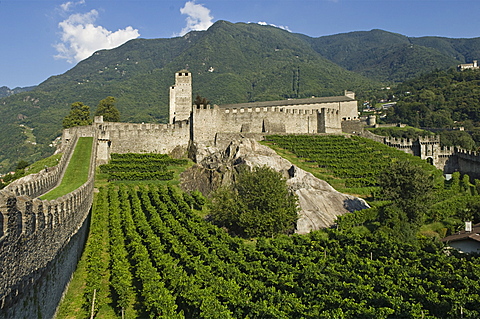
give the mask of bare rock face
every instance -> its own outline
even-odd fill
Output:
[[[206,194],[220,186],[231,183],[234,179],[238,166],[245,165],[249,167],[268,166],[282,173],[287,180],[287,185],[298,195],[300,210],[296,233],[303,234],[315,230],[333,226],[337,216],[370,207],[364,200],[351,195],[343,194],[337,191],[326,182],[317,178],[313,175],[293,165],[287,160],[278,155],[270,148],[262,145],[252,139],[240,139],[231,142],[227,148],[223,150],[212,147],[207,147],[197,144],[195,152],[197,164],[182,175],[182,186],[186,191],[197,189]]]

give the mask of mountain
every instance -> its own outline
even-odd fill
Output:
[[[24,87],[17,87],[13,89],[11,89],[5,86],[1,86],[3,87],[0,87],[0,98],[6,97],[11,95],[23,92],[25,92],[33,90],[36,86]]]
[[[361,74],[371,79],[389,83],[401,82],[431,71],[437,69],[445,69],[480,58],[480,38],[464,39],[456,39],[437,37],[410,37],[381,30],[376,29],[369,31],[360,31],[315,38],[305,38],[319,54],[348,70]]]
[[[93,114],[99,101],[108,96],[114,96],[123,122],[138,122],[165,123],[168,117],[168,87],[174,84],[174,72],[187,68],[193,73],[193,94],[204,96],[213,103],[220,104],[271,100],[300,97],[341,95],[345,89],[356,91],[360,95],[364,92],[387,84],[402,81],[437,68],[446,69],[480,54],[480,39],[454,39],[430,37],[414,38],[380,30],[357,32],[314,38],[268,26],[218,21],[207,30],[191,32],[182,37],[167,39],[134,39],[115,49],[98,51],[65,73],[48,79],[30,91],[0,98],[0,173],[9,170],[20,160],[34,161],[54,151],[52,141],[61,134],[62,119],[68,114],[72,103],[80,101],[89,106]]]
[[[301,36],[273,27],[241,23],[235,24],[219,20],[206,31],[191,32],[185,36],[169,39],[140,39],[132,40],[115,49],[98,51],[65,73],[48,79],[32,91],[13,95],[0,100],[0,155],[0,171],[6,171],[20,159],[32,161],[54,150],[49,145],[61,132],[62,119],[67,115],[73,102],[80,101],[90,106],[92,113],[100,100],[108,96],[115,96],[122,121],[137,122],[167,122],[169,86],[174,85],[174,72],[187,68],[193,73],[193,95],[199,94],[218,104],[270,100],[299,97],[341,95],[345,89],[359,91],[378,86],[375,82],[353,72],[348,71],[318,54]]]

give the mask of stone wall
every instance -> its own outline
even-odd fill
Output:
[[[88,226],[86,222],[93,198],[94,176],[96,149],[95,143],[92,149],[92,157],[88,181],[78,189],[66,195],[51,201],[32,198],[26,195],[19,195],[11,190],[5,189],[0,192],[0,268],[2,272],[0,279],[0,318],[51,318],[70,279],[82,250],[85,240]],[[67,136],[72,145],[71,152],[78,137],[73,131],[73,135]],[[16,187],[15,191],[29,189],[25,187]]]
[[[343,132],[340,124],[341,123],[339,110],[335,109],[323,108],[318,113],[318,120],[317,133],[328,133],[337,134]],[[294,133],[301,133],[299,132],[291,132]]]
[[[21,178],[12,182],[3,190],[11,192],[17,196],[24,195],[34,198],[39,196],[47,192],[58,185],[61,179],[75,147],[78,136],[74,133],[73,138],[74,139],[63,141],[61,150],[63,154],[57,165],[42,171],[36,174],[32,174]]]
[[[438,136],[430,137],[425,137],[413,140],[411,139],[402,139],[392,138],[376,135],[366,130],[359,135],[366,137],[403,151],[431,162],[436,167],[441,170],[446,174],[450,174],[457,171],[463,174],[468,174],[471,180],[480,179],[480,153],[466,150],[456,147],[440,147],[440,139]]]
[[[192,132],[193,142],[213,143],[215,139],[216,133],[265,133],[269,134],[276,133],[307,134],[318,133],[340,133],[341,129],[339,116],[339,111],[334,109],[308,110],[293,109],[278,107],[227,108],[211,107],[209,106],[205,108],[197,108],[192,111]]]
[[[341,124],[342,132],[352,134],[361,134],[364,130],[364,124],[359,120],[342,120]]]
[[[480,153],[478,152],[469,151],[461,149],[456,149],[455,155],[456,155],[458,163],[458,170],[463,174],[468,174],[471,180],[476,179],[480,179]]]
[[[178,146],[183,146],[186,148],[190,139],[190,126],[188,121],[181,121],[174,124],[145,124],[123,123],[115,123],[111,122],[95,123],[95,128],[98,138],[97,143],[107,143],[106,147],[109,147],[109,153],[161,153],[168,154]]]

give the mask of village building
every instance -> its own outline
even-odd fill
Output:
[[[480,253],[480,223],[476,224],[472,226],[470,222],[466,222],[466,226],[464,230],[444,238],[441,240],[444,242],[451,247],[452,247],[463,253]]]

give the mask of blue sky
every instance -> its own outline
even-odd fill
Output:
[[[197,0],[193,1],[177,0],[105,0],[101,1],[87,0],[56,1],[52,0],[0,0],[0,86],[19,87],[39,84],[50,76],[64,73],[96,50],[115,47],[133,38],[168,38],[181,35],[191,30],[204,30],[217,20],[226,20],[232,22],[247,22],[269,24],[284,28],[292,32],[305,34],[314,37],[347,32],[380,29],[415,37],[428,35],[461,38],[480,37],[480,0],[276,0]]]

